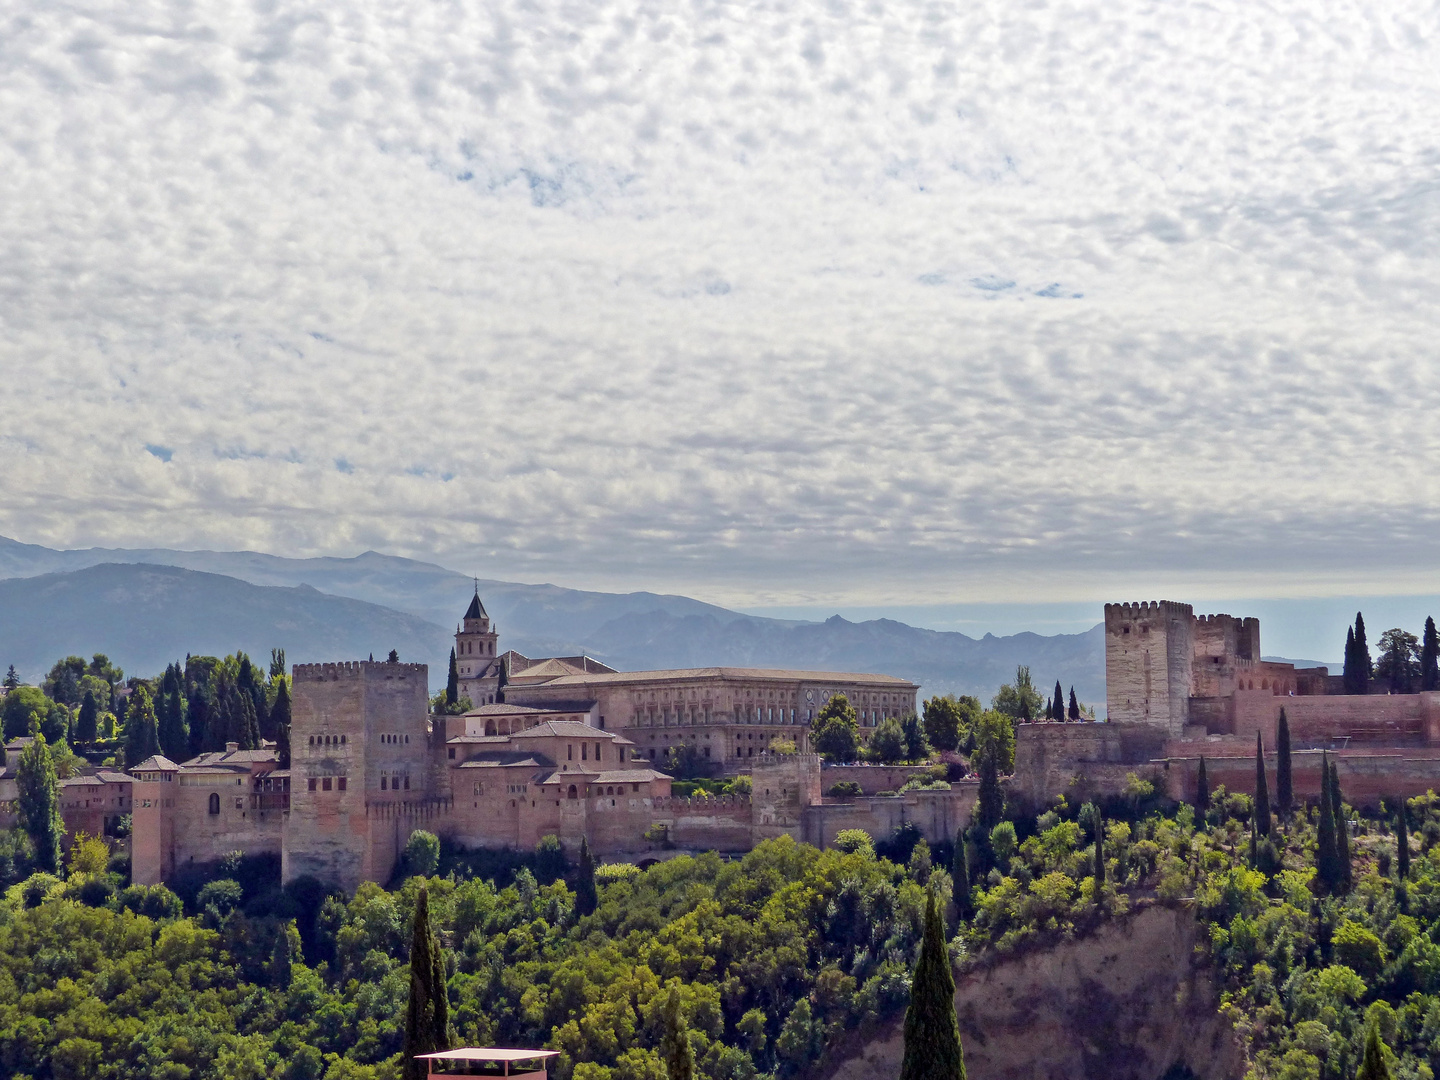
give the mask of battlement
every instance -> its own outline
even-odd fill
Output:
[[[292,679],[297,682],[306,681],[338,681],[342,679],[361,679],[368,675],[395,676],[417,675],[428,679],[428,665],[421,663],[391,663],[384,661],[347,661],[292,665]]]
[[[1108,603],[1103,606],[1107,623],[1111,620],[1112,616],[1116,618],[1138,618],[1163,614],[1193,618],[1193,606],[1181,602],[1163,601]]]
[[[657,796],[652,799],[651,806],[653,810],[704,810],[711,811],[748,809],[751,804],[751,796],[742,794],[733,794],[709,796],[697,794],[693,796]]]

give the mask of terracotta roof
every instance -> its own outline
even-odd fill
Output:
[[[554,769],[554,763],[543,755],[527,755],[514,754],[472,759],[460,765],[460,769],[481,768],[499,768],[520,767]]]
[[[509,742],[509,736],[503,735],[488,736],[484,735],[461,735],[447,740],[447,745],[456,744],[463,744],[472,745],[489,743],[494,744],[504,744]]]
[[[162,755],[153,755],[128,770],[132,773],[137,770],[171,772],[180,771],[181,766]]]
[[[560,736],[577,738],[618,740],[619,736],[577,721],[543,721],[535,726],[507,736],[511,739],[534,738]]]
[[[220,751],[205,752],[183,763],[183,767],[187,769],[209,766],[226,765],[248,768],[252,763],[278,761],[278,751],[272,747],[254,750]]]
[[[102,768],[96,774],[103,782],[110,783],[130,783],[134,780],[130,775],[114,769]]]
[[[666,774],[648,768],[629,770],[606,770],[594,772],[584,770],[554,771],[540,782],[544,784],[554,783],[563,785],[568,783],[583,780],[586,784],[609,783],[633,783],[646,782],[656,779],[674,779]]]
[[[882,674],[818,671],[794,669],[775,669],[720,667],[672,669],[632,672],[614,672],[579,675],[562,675],[544,684],[547,690],[553,687],[582,686],[599,684],[612,685],[634,682],[650,682],[663,679],[684,680],[713,679],[717,678],[830,683],[854,683],[877,684],[896,689],[914,689],[918,685],[898,677]]]
[[[525,715],[559,713],[577,710],[569,710],[504,703],[493,703],[480,706],[465,712],[463,716],[494,716]]]

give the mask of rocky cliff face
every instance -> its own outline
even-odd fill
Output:
[[[1229,1026],[1216,1012],[1216,991],[1207,974],[1193,965],[1196,925],[1187,912],[1149,906],[1090,937],[1019,958],[961,979],[956,996],[969,1080],[1159,1080],[1191,1074],[1199,1080],[1238,1080],[1245,1072],[1244,1055]],[[900,1022],[835,1069],[830,1080],[870,1080],[898,1077],[903,1049]]]

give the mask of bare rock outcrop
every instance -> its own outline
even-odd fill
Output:
[[[1143,908],[1085,938],[1028,954],[961,978],[956,995],[969,1080],[1154,1080],[1191,1073],[1199,1080],[1236,1080],[1245,1074],[1245,1058],[1229,1024],[1216,1012],[1217,994],[1209,975],[1194,963],[1197,926],[1188,912],[1157,906]],[[898,1077],[903,1050],[900,1022],[833,1069],[830,1080],[881,1080]]]

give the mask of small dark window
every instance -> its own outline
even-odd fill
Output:
[[[343,791],[347,789],[347,777],[340,777],[338,780],[338,790]]]
[[[315,738],[312,734],[309,738],[309,745],[315,745]]]
[[[388,777],[382,776],[381,779],[381,790],[387,790]]]
[[[315,791],[317,786],[316,779],[312,777],[308,779],[307,783],[307,787],[309,791]]]
[[[455,748],[449,748],[448,753],[448,757],[453,760],[455,757]]]
[[[409,791],[410,785],[410,780],[407,774],[404,778],[404,789]]]
[[[208,809],[210,814],[215,815],[220,813],[220,799],[218,794],[212,793],[209,797]]]
[[[343,734],[340,737],[341,744],[346,744],[347,740],[347,736]]]
[[[322,790],[328,791],[332,789],[332,781],[330,777],[324,777],[322,783]]]

